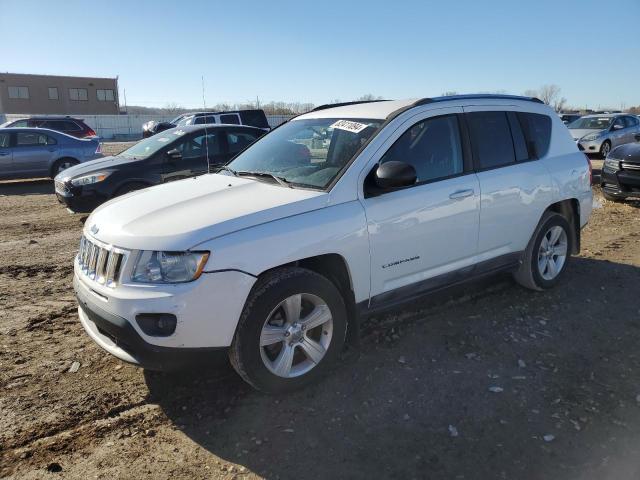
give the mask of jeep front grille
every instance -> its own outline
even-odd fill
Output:
[[[103,284],[109,287],[115,287],[119,279],[126,255],[126,251],[118,249],[108,246],[100,245],[83,235],[80,242],[80,247],[77,258],[78,262],[83,274],[100,284]]]

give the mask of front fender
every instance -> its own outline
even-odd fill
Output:
[[[370,265],[368,236],[364,211],[359,201],[351,201],[284,218],[231,233],[193,246],[192,250],[209,250],[212,254],[206,266],[206,271],[237,270],[257,276],[267,270],[303,259],[326,254],[338,254],[345,260],[351,280],[356,303],[368,299],[370,290]]]

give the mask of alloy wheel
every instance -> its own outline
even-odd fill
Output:
[[[548,281],[557,277],[561,271],[566,261],[568,250],[568,241],[566,232],[561,226],[552,226],[544,235],[540,244],[538,255],[538,269],[542,278]]]
[[[333,328],[333,318],[330,310],[325,301],[316,295],[305,293],[290,296],[278,304],[274,310],[270,313],[261,330],[260,343],[260,352],[263,363],[271,373],[284,378],[292,378],[305,374],[319,364],[326,354],[332,340]]]

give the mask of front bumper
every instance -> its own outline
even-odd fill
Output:
[[[590,154],[599,154],[602,143],[602,140],[587,141],[577,140],[576,143],[580,151]]]
[[[174,370],[201,360],[210,361],[230,346],[246,299],[255,280],[252,276],[234,271],[203,274],[198,280],[190,283],[161,286],[157,285],[143,285],[119,284],[114,288],[99,284],[86,276],[75,262],[74,287],[79,304],[79,318],[86,332],[103,349],[124,361],[157,370]],[[165,313],[175,315],[177,323],[175,332],[167,336],[157,336],[147,335],[136,321],[137,315],[146,313]]]
[[[622,198],[633,197],[640,198],[640,170],[635,170],[633,171],[621,169],[614,172],[607,169],[603,168],[601,175],[601,188],[609,195]]]
[[[179,370],[194,365],[205,364],[209,365],[224,361],[228,349],[223,347],[205,348],[181,348],[161,347],[145,342],[127,320],[102,309],[88,298],[77,292],[77,297],[79,304],[78,312],[81,323],[88,335],[101,347],[109,353],[124,361],[150,370],[169,371]]]
[[[104,196],[86,187],[74,187],[56,180],[54,183],[56,196],[58,201],[74,213],[89,213],[109,199]]]

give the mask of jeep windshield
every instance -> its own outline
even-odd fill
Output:
[[[257,179],[267,179],[271,176],[279,179],[293,187],[299,186],[324,190],[340,173],[354,155],[367,141],[382,124],[383,120],[362,119],[318,118],[316,119],[294,120],[276,129],[255,143],[228,164],[227,169],[238,175],[249,176],[254,172]]]

